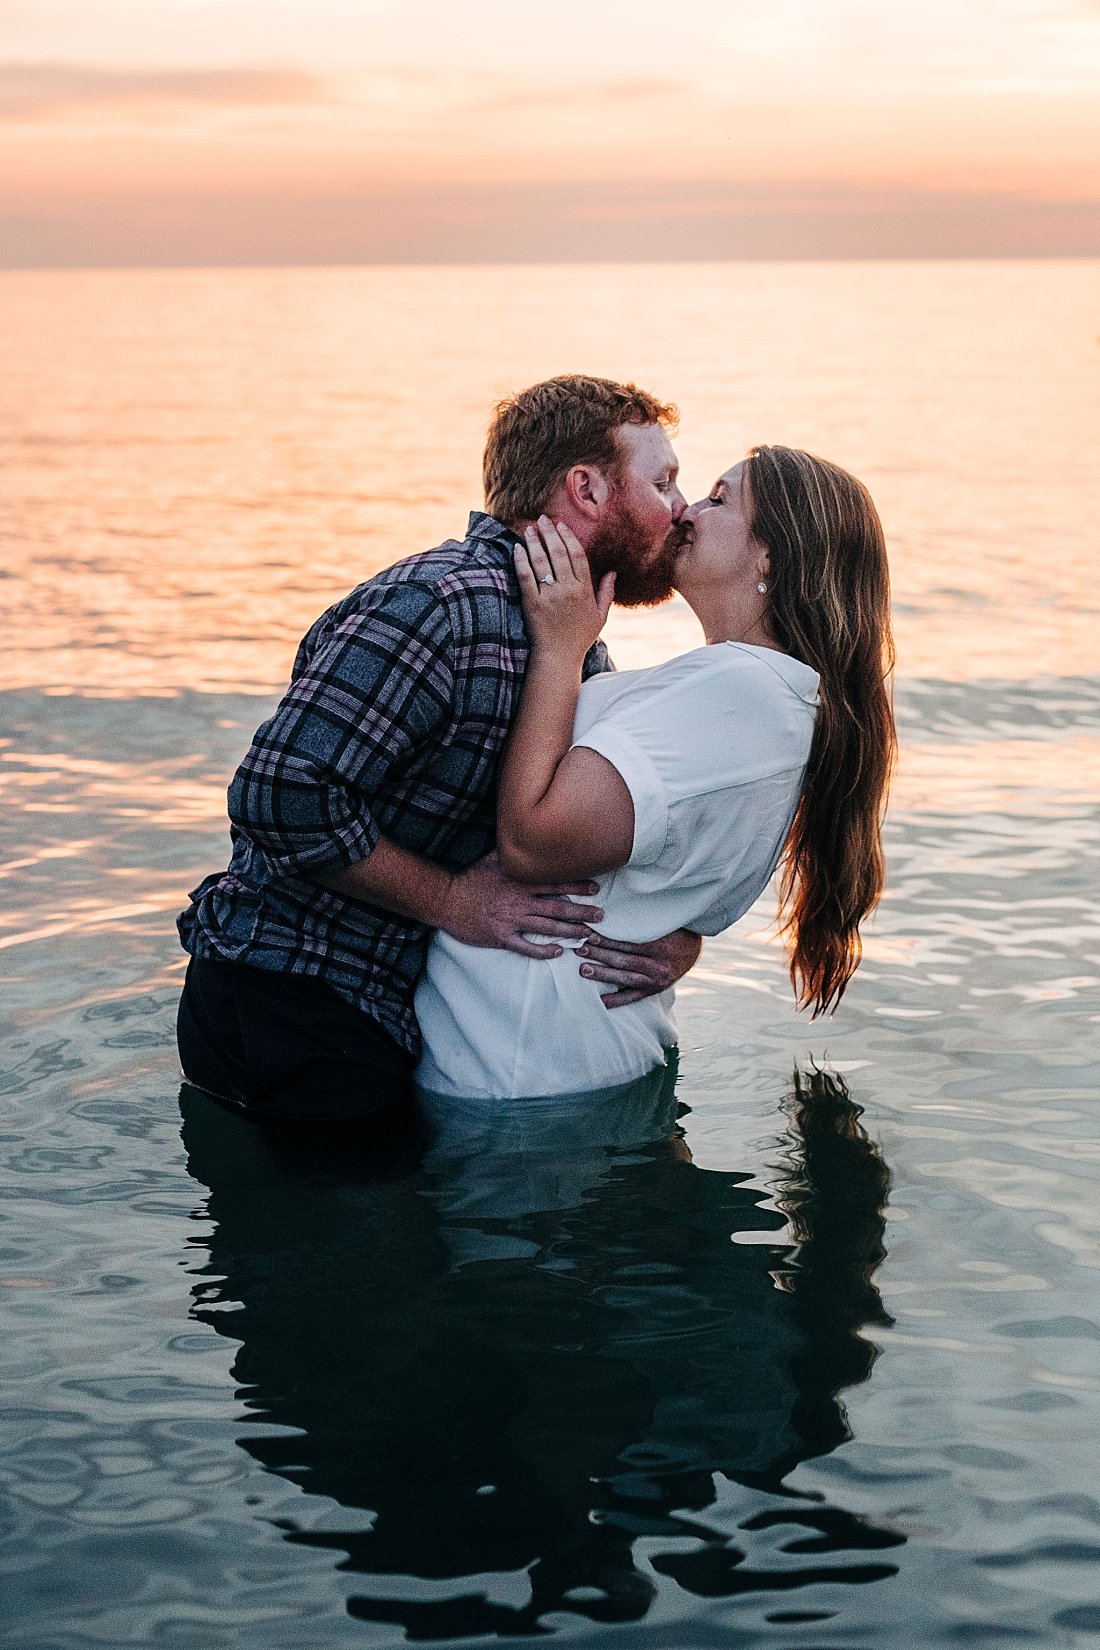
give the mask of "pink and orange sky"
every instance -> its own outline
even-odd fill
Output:
[[[0,0],[0,266],[726,258],[1100,255],[1100,0],[631,0],[219,0]]]

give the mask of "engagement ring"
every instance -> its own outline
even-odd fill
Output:
[[[543,585],[552,585],[556,583],[555,575],[548,573],[541,578],[539,582]]]

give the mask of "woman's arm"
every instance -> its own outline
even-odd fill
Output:
[[[519,881],[573,880],[617,868],[629,859],[634,837],[634,808],[628,787],[614,766],[594,750],[570,748],[584,657],[605,623],[613,595],[614,574],[606,575],[596,595],[584,550],[569,529],[540,516],[538,528],[528,527],[525,546],[516,547],[515,564],[532,648],[520,706],[509,739],[498,796],[498,850],[505,873]]]

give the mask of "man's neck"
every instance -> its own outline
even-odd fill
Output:
[[[575,515],[567,509],[556,510],[551,506],[544,512],[554,524],[564,523],[586,550],[598,526],[586,518]],[[538,524],[527,517],[518,521],[506,523],[519,538],[524,538],[527,527]]]

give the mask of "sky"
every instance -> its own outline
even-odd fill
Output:
[[[0,0],[0,266],[532,261],[757,257],[1100,256],[1100,0],[551,0],[45,0]]]

